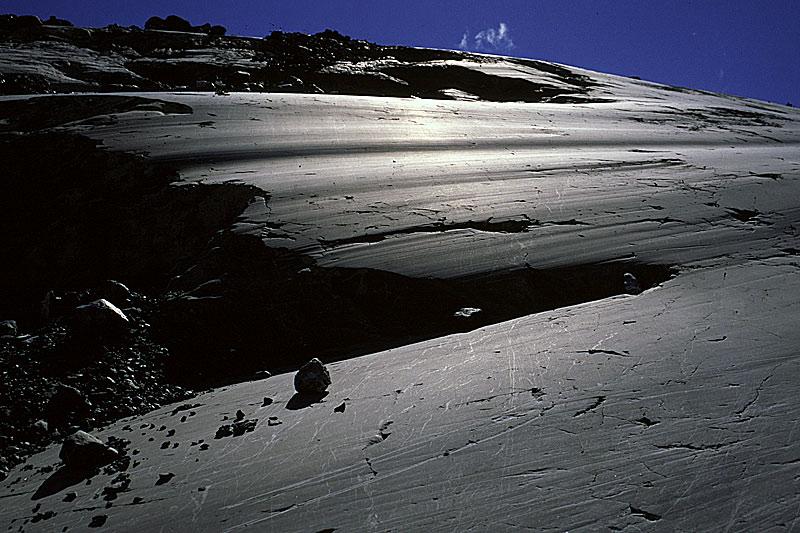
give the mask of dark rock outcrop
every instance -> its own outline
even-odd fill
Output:
[[[42,21],[37,16],[31,15],[22,15],[7,14],[3,15],[0,15],[0,31],[15,31],[26,30],[34,28],[38,28],[42,26]]]
[[[222,26],[208,23],[198,26],[194,26],[187,20],[176,15],[170,15],[165,18],[154,16],[147,20],[144,26],[146,30],[154,30],[193,33],[204,33],[213,36],[224,36],[227,30]]]
[[[58,18],[54,15],[51,15],[47,20],[43,21],[43,25],[51,26],[68,27],[73,27],[74,25],[73,23],[67,20]]]

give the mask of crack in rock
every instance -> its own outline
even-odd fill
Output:
[[[626,357],[631,356],[629,352],[624,350],[621,352],[611,350],[595,349],[590,349],[586,350],[578,351],[575,353],[583,353],[591,355],[598,354],[604,354],[617,356],[622,357]]]
[[[685,443],[676,443],[664,445],[655,445],[656,448],[663,449],[684,449],[696,451],[714,450],[733,445],[738,443],[740,441],[734,441],[732,442],[728,442],[713,444],[707,444],[697,445]]]
[[[343,239],[327,240],[321,237],[319,241],[323,246],[334,247],[350,244],[360,244],[380,242],[391,236],[421,233],[437,233],[467,229],[495,233],[520,233],[527,232],[530,227],[538,225],[538,221],[532,220],[523,214],[523,220],[510,220],[494,221],[490,218],[484,221],[469,221],[454,223],[447,223],[443,221],[428,225],[413,226],[400,229],[376,233],[360,235]]]
[[[736,411],[736,415],[741,415],[757,401],[762,390],[767,381],[774,376],[771,374],[764,378],[759,385],[756,390],[753,398],[743,406],[740,410]]]
[[[577,417],[592,411],[597,408],[606,400],[606,396],[598,396],[592,404],[587,407],[576,412],[572,417]]]
[[[644,518],[649,521],[656,521],[660,520],[663,516],[637,508],[630,504],[629,508],[632,515],[640,516]]]

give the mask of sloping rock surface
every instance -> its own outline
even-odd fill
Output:
[[[10,158],[28,203],[7,240],[23,255],[26,235],[41,240],[50,275],[64,287],[116,279],[154,292],[152,312],[136,326],[163,343],[167,371],[203,382],[266,369],[289,370],[318,355],[330,370],[331,386],[311,403],[294,400],[293,373],[230,385],[94,432],[101,440],[126,441],[125,480],[117,467],[63,491],[42,491],[59,459],[56,445],[10,471],[0,486],[0,522],[7,529],[50,531],[100,525],[114,529],[337,531],[697,530],[790,531],[798,527],[800,463],[797,344],[800,232],[800,115],[794,108],[670,87],[541,62],[416,49],[385,50],[334,35],[239,40],[186,33],[35,28],[13,34],[24,59],[3,59],[0,72],[29,68],[44,89],[86,88],[85,65],[103,65],[116,53],[123,86],[175,89],[228,68],[281,74],[262,86],[287,92],[161,92],[3,98],[6,153],[43,154],[58,140],[110,167],[123,166],[130,171],[89,173],[26,173],[23,157]],[[106,225],[88,241],[114,243],[112,259],[101,264],[56,253],[47,228],[65,237],[80,234],[46,222],[52,212],[67,222],[83,218],[55,209],[27,177],[102,214],[93,220],[144,220],[140,225]],[[136,52],[82,48],[68,82],[54,60],[78,45],[74,38],[122,43]],[[135,50],[136,33],[187,44],[174,57]],[[293,39],[306,44],[334,40],[342,55],[317,47],[282,55],[274,51]],[[139,246],[158,236],[163,252],[136,257],[118,233]],[[68,277],[75,263],[96,267],[84,280]],[[22,266],[8,263],[29,286],[44,289]],[[26,291],[6,308],[24,315]],[[35,164],[54,170],[58,148]],[[636,278],[641,292],[626,295],[627,273]],[[88,179],[76,194],[64,176]],[[40,122],[14,120],[20,108]],[[30,318],[18,321],[23,332],[35,328]],[[98,504],[111,491],[117,500]]]

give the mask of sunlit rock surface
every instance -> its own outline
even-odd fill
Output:
[[[253,237],[297,260],[297,278],[327,269],[380,272],[389,292],[393,275],[463,282],[545,270],[560,272],[606,263],[620,266],[593,279],[601,286],[613,272],[618,296],[579,299],[571,305],[329,364],[332,384],[317,402],[293,405],[293,372],[211,391],[188,402],[114,424],[95,435],[129,439],[129,485],[107,504],[101,496],[117,472],[104,473],[33,503],[31,497],[52,473],[41,469],[59,462],[55,446],[12,471],[0,487],[0,518],[8,530],[57,531],[102,523],[107,530],[224,531],[598,531],[679,530],[792,531],[800,526],[800,444],[798,428],[800,249],[800,115],[794,109],[756,101],[672,88],[550,64],[489,57],[481,64],[472,56],[420,64],[361,62],[326,67],[325,75],[369,76],[388,87],[411,84],[456,100],[320,94],[135,93],[165,105],[90,113],[46,125],[101,141],[108,150],[145,153],[149,161],[172,165],[181,175],[177,187],[240,183],[258,190],[231,228],[233,234]],[[461,322],[489,314],[484,304],[453,299],[447,317]],[[589,291],[585,275],[554,277],[548,292]],[[622,295],[624,272],[633,272],[646,290],[637,295]],[[671,275],[649,281],[635,267],[669,266]],[[538,86],[538,98],[498,97],[505,79],[510,93]],[[249,430],[215,439],[219,427],[246,419]],[[214,282],[188,298],[218,298]],[[511,302],[525,287],[502,285]],[[546,87],[559,87],[563,98],[543,97]],[[452,317],[466,308],[483,309],[469,317]],[[580,99],[566,97],[580,85]]]

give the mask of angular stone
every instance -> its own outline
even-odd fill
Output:
[[[81,469],[89,469],[98,467],[109,463],[118,457],[119,453],[117,450],[106,445],[98,438],[84,431],[79,430],[68,437],[63,444],[58,457],[64,462],[67,467]]]
[[[78,389],[65,385],[59,385],[56,390],[55,394],[51,397],[47,405],[46,410],[47,418],[50,425],[57,427],[67,425],[67,420],[73,414],[83,417],[87,414],[91,404]]]
[[[96,332],[101,335],[114,334],[124,331],[130,324],[129,320],[125,314],[117,307],[106,299],[99,299],[88,304],[79,306],[75,309],[73,317],[75,326],[81,329],[82,333]]]
[[[130,290],[126,285],[114,280],[105,280],[99,288],[99,295],[113,304],[117,306],[121,306],[124,304],[128,304],[131,300],[131,294]]]
[[[623,273],[623,281],[624,291],[628,294],[638,294],[642,292],[642,290],[638,280],[633,274],[629,273]]]
[[[331,383],[330,375],[327,369],[319,359],[313,358],[299,369],[294,379],[294,385],[297,392],[303,394],[323,393]]]

